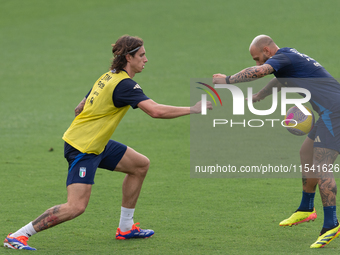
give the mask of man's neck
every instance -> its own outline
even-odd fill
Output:
[[[129,66],[125,66],[127,67],[123,68],[128,74],[131,79],[135,76],[135,72],[133,72]]]

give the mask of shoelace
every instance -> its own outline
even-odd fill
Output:
[[[135,225],[139,225],[141,223],[138,222],[134,224],[133,223],[132,230],[137,229],[138,231],[139,232],[140,232],[140,228]]]

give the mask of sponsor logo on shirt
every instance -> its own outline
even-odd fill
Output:
[[[139,84],[136,84],[133,89],[142,89]]]

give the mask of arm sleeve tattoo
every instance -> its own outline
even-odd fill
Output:
[[[250,67],[245,69],[231,76],[229,81],[230,81],[231,84],[235,83],[252,81],[253,80],[259,78],[261,78],[274,72],[274,68],[271,65],[267,64],[263,64],[265,65]]]

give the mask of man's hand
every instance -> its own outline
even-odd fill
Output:
[[[255,93],[257,94],[253,94],[252,97],[252,101],[254,102],[258,102],[264,99],[266,97],[261,97],[259,93]]]
[[[265,98],[261,98],[259,94],[260,93],[255,93],[257,94],[253,94],[252,97],[252,101],[253,103],[258,102],[264,99]],[[244,99],[247,101],[250,99],[248,98]]]
[[[218,73],[219,74],[214,74],[213,77],[213,84],[226,84],[226,79],[227,75]]]
[[[202,101],[198,101],[200,102],[197,102],[194,106],[190,107],[190,114],[196,114],[201,113],[201,111]],[[212,104],[210,101],[207,101],[207,109],[211,110],[213,109]]]

